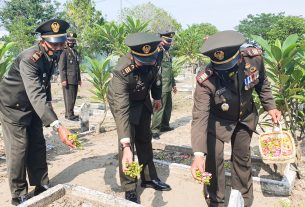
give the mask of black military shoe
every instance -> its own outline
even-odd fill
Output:
[[[161,128],[160,130],[161,132],[165,132],[174,130],[174,128],[172,127],[164,127],[166,128]]]
[[[79,116],[71,115],[73,116],[68,116],[67,119],[71,121],[79,121]]]
[[[152,138],[156,140],[159,140],[160,138],[159,133],[152,133]]]
[[[136,190],[131,190],[133,191],[126,191],[125,194],[125,199],[135,203],[139,203],[137,196],[137,194]]]
[[[12,198],[11,203],[11,204],[16,206],[28,200],[29,198],[28,199],[27,195],[23,195],[21,196],[16,198]]]
[[[156,180],[146,181],[142,181],[141,186],[141,187],[146,188],[154,188],[155,190],[162,191],[170,191],[171,189],[171,187],[167,184],[163,182],[159,179],[154,179]]]
[[[45,191],[49,189],[50,187],[47,185],[39,185],[41,186],[36,186],[34,190],[34,196],[36,196]]]

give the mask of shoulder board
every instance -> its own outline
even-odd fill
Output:
[[[42,56],[42,51],[35,51],[31,58],[30,58],[33,62],[37,62]]]
[[[132,72],[135,68],[135,65],[133,64],[131,64],[121,70],[122,74],[125,76],[126,76]]]
[[[261,49],[257,48],[249,47],[251,48],[246,48],[243,50],[241,52],[243,56],[249,56],[251,57],[263,55],[261,54],[263,53]]]
[[[201,84],[209,78],[213,73],[213,72],[210,68],[206,68],[198,74],[196,78],[197,82],[200,84]]]
[[[165,50],[164,49],[161,45],[159,47],[158,45],[157,52],[161,52]]]

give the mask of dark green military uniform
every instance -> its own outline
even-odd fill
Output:
[[[109,84],[108,99],[110,108],[116,122],[119,141],[119,146],[121,140],[125,138],[129,138],[134,153],[133,145],[135,145],[137,155],[138,155],[139,164],[143,164],[143,170],[141,173],[141,181],[148,181],[157,180],[158,178],[153,159],[152,143],[151,142],[152,136],[150,128],[151,120],[151,116],[153,109],[150,97],[150,91],[153,100],[160,100],[162,91],[159,69],[157,65],[145,65],[140,66],[135,63],[135,59],[142,62],[155,60],[160,39],[154,35],[145,33],[136,33],[128,36],[125,43],[131,48],[131,53],[120,58],[116,67],[112,72],[113,77]],[[125,175],[122,170],[122,158],[123,152],[119,148],[119,165],[121,184],[124,191],[129,192],[135,190],[137,180]]]
[[[21,52],[13,62],[11,67],[8,72],[0,83],[0,116],[3,129],[3,133],[5,144],[5,148],[7,161],[8,177],[11,192],[13,199],[27,194],[28,186],[26,178],[26,174],[28,174],[30,185],[36,186],[45,185],[49,183],[46,156],[46,148],[42,125],[48,126],[58,119],[50,104],[51,99],[51,88],[50,79],[54,71],[55,55],[53,55],[54,59],[49,56],[45,48],[40,43],[32,47]],[[38,27],[37,32],[44,33],[50,30],[54,25],[54,30],[57,35],[60,39],[65,39],[65,34],[61,36],[69,26],[67,22],[60,20],[51,20]]]
[[[165,50],[162,46],[161,50],[159,55],[162,57],[161,65],[162,71],[162,106],[161,110],[154,112],[152,119],[152,125],[151,127],[152,133],[157,134],[161,131],[170,129],[170,125],[169,125],[172,109],[172,91],[174,86],[175,88],[175,81],[173,73],[172,62],[172,58],[167,47]],[[165,33],[160,33],[161,37],[167,38],[164,40],[168,40],[170,39],[174,36],[174,32],[167,32]]]
[[[69,119],[71,119],[75,118],[74,111],[75,102],[77,97],[78,87],[78,86],[81,81],[81,77],[79,63],[79,56],[76,49],[72,47],[70,47],[68,43],[66,47],[63,51],[60,57],[59,64],[58,62],[58,67],[61,79],[61,82],[66,81],[66,86],[63,86],[63,93],[65,105],[65,117]],[[70,41],[71,38],[75,39],[76,38],[76,34],[72,33],[68,33],[68,40],[66,41]]]
[[[254,89],[257,92],[263,106],[266,111],[276,108],[266,74],[261,50],[256,48],[247,48],[243,50],[239,50],[240,45],[244,42],[244,37],[239,33],[232,31],[226,31],[215,34],[208,39],[202,49],[202,53],[210,57],[212,63],[207,66],[197,77],[197,84],[194,96],[193,116],[191,134],[193,151],[207,154],[205,171],[212,173],[211,185],[205,189],[206,200],[209,206],[224,206],[225,181],[224,170],[224,142],[231,142],[232,147],[231,168],[232,188],[240,191],[244,198],[245,206],[251,206],[253,201],[253,191],[251,171],[251,164],[250,145],[252,133],[255,132],[259,117],[253,100],[252,93]]]

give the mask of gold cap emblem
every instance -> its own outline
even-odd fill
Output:
[[[224,52],[222,51],[217,51],[213,54],[215,55],[213,56],[219,60],[223,60],[224,58]]]
[[[58,22],[54,22],[51,24],[51,28],[53,32],[57,33],[58,32],[60,28],[60,24]]]
[[[143,52],[146,54],[148,54],[150,52],[151,48],[151,46],[150,45],[146,45],[142,47]]]

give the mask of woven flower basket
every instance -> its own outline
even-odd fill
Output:
[[[259,148],[263,162],[267,164],[278,163],[292,163],[295,161],[296,153],[296,149],[294,140],[292,136],[289,132],[285,131],[282,130],[280,125],[279,130],[280,131],[266,132],[261,134],[259,138]]]

